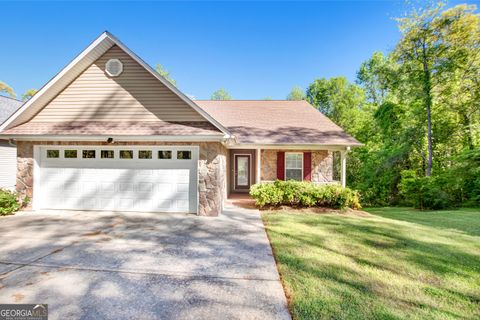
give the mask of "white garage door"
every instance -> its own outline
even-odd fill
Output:
[[[95,210],[124,211],[165,212],[197,212],[197,181],[198,147],[156,147],[146,146],[98,147],[94,146],[70,147],[47,146],[36,149],[40,177],[36,177],[34,191],[34,204],[36,208],[48,209]]]

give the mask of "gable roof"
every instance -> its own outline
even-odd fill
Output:
[[[93,63],[112,47],[115,45],[120,48],[174,93],[208,121],[226,135],[229,136],[228,130],[197,105],[168,81],[157,73],[157,72],[134,53],[109,32],[104,32],[79,55],[73,60],[44,86],[11,117],[0,126],[0,131],[20,125],[28,121],[50,101],[55,97],[76,78]]]
[[[349,135],[345,131],[316,109],[306,101],[264,100],[228,100],[224,101],[208,100],[195,100],[198,105],[216,119],[232,133],[239,144],[249,144],[274,145],[278,144],[329,145],[358,146],[362,144]]]
[[[3,123],[23,105],[23,101],[18,100],[13,98],[2,96],[0,96],[0,125]]]

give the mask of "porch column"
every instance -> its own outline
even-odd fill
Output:
[[[261,149],[259,148],[257,149],[256,173],[256,183],[260,183],[261,181]]]
[[[350,147],[347,147],[346,150],[344,150],[340,151],[341,159],[341,181],[342,187],[346,187],[346,170],[347,154],[350,149]]]

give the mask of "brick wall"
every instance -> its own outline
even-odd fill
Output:
[[[312,152],[312,182],[318,183],[333,182],[333,155],[331,151],[325,150],[318,150],[312,151],[304,150],[294,151],[297,152]],[[277,179],[277,152],[282,151],[289,152],[284,150],[272,150],[266,149],[261,151],[261,181],[273,181]]]

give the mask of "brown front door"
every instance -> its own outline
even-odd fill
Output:
[[[250,179],[250,167],[251,155],[234,154],[234,184],[235,190],[249,190],[251,182]]]

